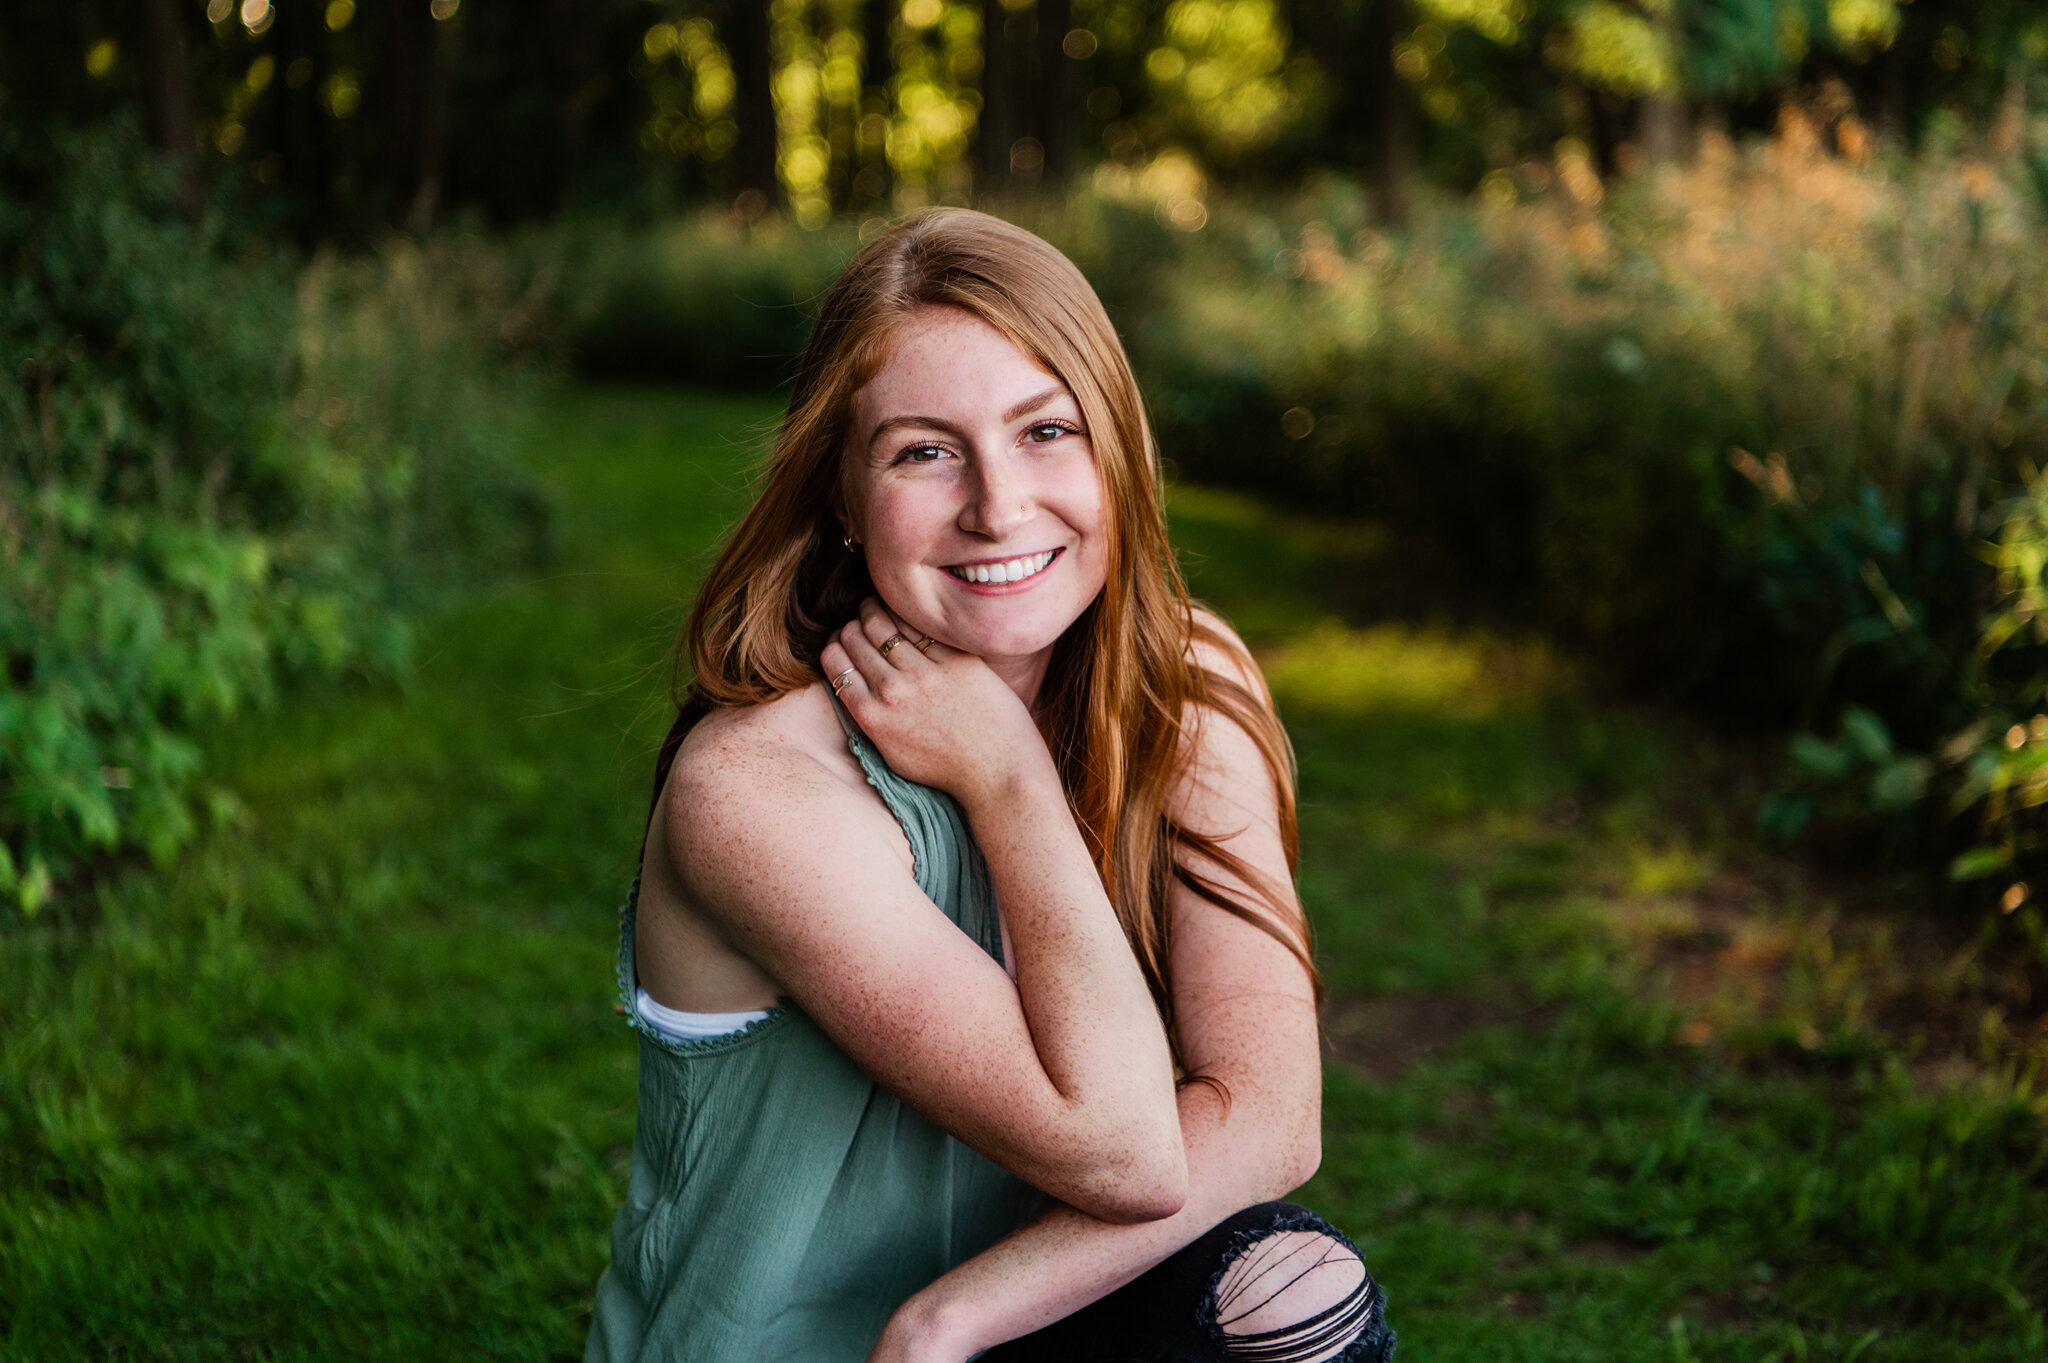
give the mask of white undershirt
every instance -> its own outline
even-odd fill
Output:
[[[636,988],[635,1003],[640,1019],[665,1039],[677,1041],[715,1038],[741,1030],[751,1023],[765,1019],[770,1015],[768,1010],[715,1013],[692,1012],[668,1008],[654,1000],[644,988]]]

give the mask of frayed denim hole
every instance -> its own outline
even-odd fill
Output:
[[[1357,1253],[1356,1247],[1343,1234],[1314,1212],[1303,1210],[1280,1218],[1269,1226],[1233,1232],[1209,1281],[1201,1306],[1200,1321],[1220,1340],[1223,1336],[1217,1322],[1217,1300],[1221,1283],[1231,1267],[1244,1252],[1265,1239],[1292,1231],[1313,1231],[1328,1235]]]
[[[1384,1325],[1385,1293],[1364,1264],[1363,1256],[1350,1239],[1318,1215],[1306,1210],[1280,1218],[1269,1226],[1234,1232],[1211,1279],[1200,1310],[1200,1319],[1227,1358],[1237,1363],[1297,1363],[1345,1340],[1342,1351],[1328,1356],[1327,1363],[1391,1363],[1397,1336]],[[1234,1265],[1254,1247],[1291,1232],[1306,1232],[1326,1238],[1333,1247],[1346,1251],[1361,1266],[1361,1280],[1343,1298],[1314,1315],[1275,1331],[1255,1334],[1232,1334],[1220,1323],[1222,1283]]]

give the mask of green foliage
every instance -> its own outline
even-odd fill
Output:
[[[2025,835],[2007,825],[2034,750],[2000,747],[2011,725],[2047,708],[2035,635],[2048,535],[2014,497],[2048,458],[2048,258],[2032,248],[2048,229],[2031,167],[2048,153],[2048,128],[1908,159],[1859,162],[1822,144],[1830,125],[1793,113],[1773,141],[1742,148],[1709,136],[1695,163],[1604,186],[1581,148],[1488,182],[1471,203],[1430,205],[1409,233],[1376,228],[1356,187],[1324,180],[1276,212],[1217,196],[1193,164],[1159,165],[1023,219],[1068,250],[1098,285],[1132,352],[1166,459],[1189,477],[1375,520],[1386,535],[1374,573],[1381,610],[1469,610],[1528,619],[1595,652],[1620,676],[1756,729],[1808,731],[1763,819],[1773,833],[1867,839],[1884,857],[1937,865],[1963,848],[1982,817],[2010,866]],[[717,383],[787,369],[805,307],[852,241],[747,233],[712,219],[582,253],[605,301],[581,328],[578,353],[592,373],[664,373]]]
[[[1996,575],[1992,604],[1982,620],[1979,636],[1981,717],[1946,743],[1941,755],[1954,771],[1951,808],[1976,812],[1980,841],[1951,862],[1951,877],[1964,882],[2004,878],[2001,907],[2010,914],[2032,897],[2029,881],[2048,873],[2048,813],[2048,662],[2048,474],[2037,473],[1997,510],[1997,537],[1980,546],[1980,555]]]
[[[1760,812],[1760,823],[1767,832],[1784,839],[1798,837],[1815,814],[1817,796],[1829,800],[1828,815],[1837,822],[1870,815],[1893,816],[1916,810],[1928,791],[1934,763],[1925,756],[1898,750],[1884,721],[1866,708],[1851,705],[1842,713],[1839,736],[1831,741],[1809,732],[1796,735],[1789,746],[1795,785],[1769,795]]]
[[[2025,148],[1862,166],[1819,149],[1813,126],[1795,118],[1774,142],[1742,152],[1710,141],[1698,163],[1604,190],[1569,148],[1539,185],[1502,178],[1470,209],[1444,208],[1406,237],[1375,232],[1340,186],[1305,201],[1290,219],[1218,208],[1200,234],[1159,233],[1153,298],[1126,323],[1166,453],[1193,475],[1374,516],[1397,541],[1407,597],[1530,617],[1589,646],[1628,676],[1748,724],[1838,732],[1800,740],[1790,781],[1764,812],[1773,831],[1882,829],[1885,855],[1940,859],[1969,831],[1948,815],[1973,808],[2014,839],[2007,810],[2034,791],[2033,745],[2006,747],[2008,727],[2041,710],[2041,656],[2032,631],[2044,557],[2034,501],[2012,499],[2048,455],[2048,267],[2037,250],[2048,216],[2029,181]]]
[[[1155,140],[1194,145],[1213,164],[1229,167],[1243,166],[1287,134],[1295,131],[1315,104],[1316,67],[1302,56],[1289,61],[1292,36],[1275,0],[1172,0],[1159,16],[1160,45],[1149,52],[1145,64],[1148,119]]]
[[[415,687],[310,696],[205,741],[208,759],[251,803],[247,820],[205,835],[173,876],[137,867],[99,883],[94,917],[45,917],[1,938],[0,1096],[0,1356],[574,1357],[629,1172],[635,1042],[611,1011],[617,899],[632,876],[653,749],[665,725],[663,647],[707,548],[743,504],[753,442],[774,404],[606,389],[550,398],[527,443],[559,516],[563,568],[437,615]],[[1990,1081],[1917,1084],[1835,1017],[1815,1048],[1772,1032],[1745,1049],[1675,1045],[1670,1007],[1644,1001],[1629,959],[1590,916],[1614,844],[1662,833],[1645,791],[1697,788],[1696,769],[1661,724],[1589,710],[1516,677],[1504,642],[1326,624],[1362,544],[1243,496],[1181,487],[1168,508],[1197,590],[1240,623],[1273,668],[1302,766],[1303,886],[1332,1000],[1323,1171],[1300,1195],[1361,1242],[1406,1340],[1445,1360],[1827,1359],[2038,1360],[2048,1288],[2048,1209],[2040,1176],[2039,1099]],[[1421,1025],[1350,1030],[1356,1008]]]
[[[1821,87],[1851,97],[1867,118],[1915,140],[1957,117],[1985,122],[2048,62],[2048,21],[2026,0],[1319,0],[1082,0],[1061,6],[1014,0],[992,33],[979,0],[854,0],[777,6],[762,33],[739,19],[759,6],[592,0],[540,12],[524,6],[181,0],[150,10],[117,0],[73,0],[0,11],[0,85],[10,126],[40,142],[122,112],[148,116],[156,144],[186,154],[197,179],[235,187],[252,220],[303,243],[372,240],[380,225],[415,228],[446,215],[479,214],[500,225],[552,220],[566,210],[638,216],[651,209],[748,203],[817,228],[837,214],[887,215],[912,203],[1065,189],[1095,168],[1138,169],[1162,155],[1194,155],[1211,171],[1254,185],[1318,168],[1378,166],[1395,198],[1410,163],[1425,182],[1465,185],[1572,137],[1598,148],[1604,172],[1663,146],[1684,124],[1707,114],[1750,130],[1768,126],[1781,102]]]
[[[729,217],[703,215],[652,228],[623,231],[588,225],[563,232],[564,296],[575,300],[567,324],[567,343],[576,369],[597,378],[674,381],[711,388],[762,390],[787,384],[809,328],[810,304],[825,290],[855,246],[851,233],[796,231],[773,219],[754,230]]]
[[[612,391],[548,404],[519,434],[556,509],[564,566],[429,613],[409,686],[302,691],[268,713],[199,739],[209,770],[247,800],[245,817],[203,834],[171,873],[131,866],[97,879],[93,914],[43,915],[0,938],[0,1358],[38,1359],[99,1352],[150,1358],[571,1356],[579,1349],[633,1135],[634,1040],[612,1012],[618,901],[631,877],[653,748],[665,726],[665,641],[705,550],[743,502],[749,449],[740,435],[772,418],[767,403],[662,400]]]
[[[1778,140],[1740,152],[1710,138],[1697,165],[1605,189],[1570,147],[1541,175],[1490,183],[1472,207],[1441,206],[1410,235],[1375,231],[1356,190],[1332,181],[1278,214],[1202,199],[1199,171],[1151,174],[1027,217],[1093,277],[1132,346],[1167,458],[1185,473],[1306,504],[1372,515],[1385,531],[1379,609],[1445,606],[1528,616],[1586,645],[1631,678],[1753,726],[1805,730],[1760,818],[1770,834],[1850,836],[1887,862],[1953,863],[1966,880],[2010,873],[2003,894],[2026,898],[2047,742],[2024,723],[2048,707],[2037,637],[2048,541],[2038,490],[2010,499],[2048,452],[2048,270],[2036,250],[2048,202],[2035,186],[2048,146],[2041,130],[1997,148],[1862,165],[1820,147],[1818,126],[1792,116]],[[714,220],[615,246],[607,291],[646,318],[609,334],[651,337],[610,356],[584,333],[583,362],[595,373],[644,373],[651,358],[684,357],[667,373],[716,382],[787,371],[804,307],[851,241],[741,232]],[[687,285],[661,286],[647,266],[667,241]],[[751,370],[703,341],[750,335]]]
[[[509,549],[536,509],[485,437],[479,347],[457,322],[455,290],[405,248],[371,264],[317,263],[295,282],[280,261],[228,259],[218,221],[187,222],[171,175],[119,133],[76,140],[53,174],[13,158],[0,199],[0,502],[0,832],[0,893],[32,913],[85,857],[136,847],[161,861],[194,834],[199,732],[271,701],[279,682],[292,676],[400,670],[407,650],[406,611]],[[231,813],[233,800],[213,790],[202,803]]]

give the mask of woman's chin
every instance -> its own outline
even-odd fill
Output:
[[[954,638],[941,632],[940,638],[957,649],[974,654],[992,662],[998,660],[1026,660],[1048,651],[1058,640],[1060,632],[1045,630],[960,630]]]

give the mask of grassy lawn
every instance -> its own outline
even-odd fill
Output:
[[[222,824],[171,872],[125,871],[0,940],[0,1354],[8,1358],[577,1356],[632,1138],[634,1045],[612,1011],[613,910],[631,874],[652,747],[666,723],[664,650],[707,548],[744,500],[750,439],[774,414],[764,402],[583,390],[543,401],[529,443],[560,510],[558,563],[426,628],[410,686],[311,696],[217,738]],[[1197,590],[1236,619],[1266,659],[1302,759],[1304,894],[1319,925],[1331,1043],[1325,1168],[1303,1195],[1355,1235],[1388,1288],[1405,1359],[2039,1359],[2048,1355],[2048,1203],[2040,1112],[2021,1076],[1949,1064],[1880,1040],[1860,971],[1833,957],[1817,898],[1752,891],[1763,873],[1738,835],[1671,812],[1700,769],[1690,741],[1670,726],[1585,701],[1568,665],[1523,641],[1342,622],[1343,604],[1370,535],[1282,518],[1242,499],[1182,488],[1173,509]]]

